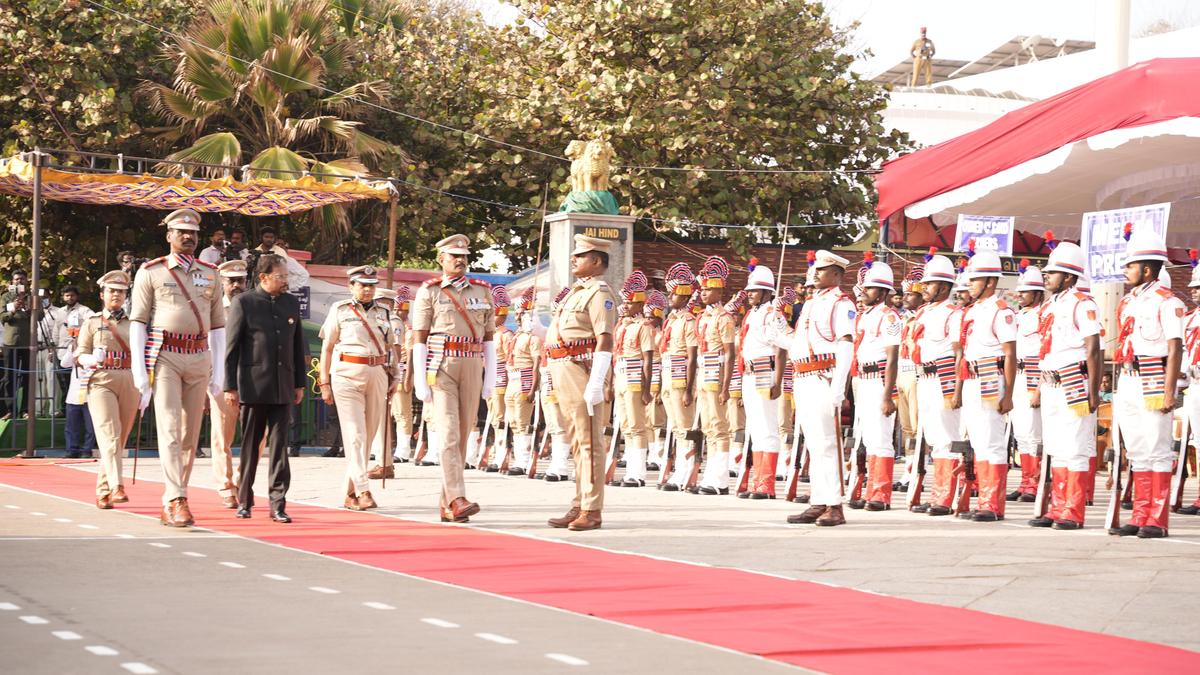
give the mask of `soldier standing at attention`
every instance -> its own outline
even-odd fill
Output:
[[[610,241],[576,234],[572,260],[572,271],[577,280],[548,331],[546,348],[557,396],[557,403],[575,449],[576,494],[571,507],[564,516],[548,520],[550,526],[578,531],[598,529],[601,525],[601,513],[603,506],[606,450],[597,442],[602,436],[602,415],[596,414],[601,407],[613,357],[613,328],[615,324],[615,299],[609,287],[601,278],[607,269]]]
[[[542,351],[542,341],[534,332],[534,289],[530,285],[517,303],[517,332],[513,335],[504,367],[507,371],[507,384],[504,392],[507,423],[513,434],[514,460],[508,471],[508,475],[517,476],[526,474],[531,466],[531,454],[539,451],[533,445],[536,430],[531,425],[539,377],[538,366]]]
[[[514,333],[505,325],[511,302],[506,286],[500,285],[491,286],[492,302],[494,313],[494,342],[496,351],[497,369],[495,386],[487,402],[487,411],[491,419],[493,439],[492,450],[486,470],[490,472],[498,472],[504,464],[508,455],[506,404],[505,396],[508,384],[507,368],[500,365],[508,363]],[[516,441],[514,437],[513,442],[515,447]]]
[[[388,312],[374,301],[378,280],[375,267],[364,265],[347,270],[352,297],[332,305],[320,332],[323,342],[319,370],[319,385],[324,403],[336,405],[347,462],[347,494],[344,504],[347,509],[360,511],[378,507],[370,492],[367,463],[376,435],[382,432],[386,398],[395,381],[395,371],[388,357],[391,346],[391,327]]]
[[[469,239],[464,235],[451,235],[436,244],[443,275],[427,280],[417,292],[413,312],[413,349],[414,387],[417,397],[425,403],[431,419],[436,419],[440,438],[443,482],[439,506],[442,521],[465,522],[480,510],[480,505],[466,500],[463,474],[466,455],[466,442],[477,415],[480,401],[491,397],[495,385],[497,358],[493,337],[494,315],[489,284],[466,278]]]
[[[122,482],[121,462],[126,440],[133,427],[139,399],[138,389],[134,386],[130,369],[130,323],[124,311],[125,298],[130,284],[128,275],[118,270],[106,273],[97,282],[101,289],[102,311],[88,318],[82,325],[75,359],[82,367],[95,369],[87,384],[88,403],[101,456],[97,480],[97,508],[110,510],[114,504],[128,502]]]
[[[239,505],[237,498],[237,475],[234,469],[231,450],[238,423],[238,408],[227,403],[224,396],[213,396],[209,394],[210,422],[210,444],[212,451],[212,464],[214,479],[218,487],[218,493],[225,508],[236,509]],[[247,272],[246,263],[240,259],[222,263],[217,267],[222,286],[222,307],[227,320],[230,302],[245,290]]]
[[[185,527],[195,523],[187,501],[187,488],[199,436],[206,392],[221,396],[225,353],[224,313],[217,281],[217,267],[194,258],[201,216],[191,208],[174,211],[164,219],[171,254],[143,264],[135,278],[130,327],[133,382],[142,395],[140,406],[144,409],[154,397],[158,444],[165,484],[160,522],[166,526]]]

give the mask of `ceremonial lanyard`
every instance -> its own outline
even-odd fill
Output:
[[[372,341],[380,355],[385,355],[386,353],[384,349],[381,345],[378,338],[375,334],[375,330],[358,308],[357,303],[352,301],[350,306],[352,310],[365,326]]]

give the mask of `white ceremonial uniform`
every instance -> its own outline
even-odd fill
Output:
[[[985,400],[982,384],[984,380],[978,377],[969,377],[962,386],[962,419],[967,438],[975,451],[976,461],[992,464],[1007,464],[1007,441],[1004,416],[998,410],[998,400],[1005,395],[1003,368],[999,368],[999,389],[992,398]],[[980,361],[1004,356],[1003,344],[1016,341],[1016,320],[1014,311],[1000,298],[993,296],[971,304],[963,318],[963,344],[964,360],[973,365]]]
[[[1040,363],[1040,370],[1049,378],[1077,364],[1086,364],[1087,352],[1084,339],[1101,333],[1097,304],[1090,296],[1072,288],[1054,295],[1045,304],[1042,311],[1042,325],[1047,334],[1041,335],[1046,353]],[[1051,458],[1051,466],[1077,472],[1090,471],[1089,458],[1095,455],[1096,414],[1092,413],[1080,415],[1069,407],[1066,388],[1059,383],[1044,380],[1041,386],[1041,409],[1044,449]]]
[[[1190,435],[1192,439],[1200,438],[1200,306],[1186,314],[1184,329],[1184,347],[1181,363],[1182,367],[1189,378],[1189,385],[1185,393],[1183,408],[1189,419]],[[1194,439],[1192,445],[1200,445]]]
[[[773,303],[765,303],[749,310],[739,334],[741,342],[740,355],[743,367],[742,386],[743,403],[746,416],[746,435],[752,444],[754,452],[779,453],[780,445],[777,403],[761,393],[756,385],[756,378],[750,371],[752,359],[774,358],[778,351],[788,347],[788,329],[784,316],[773,308]]]
[[[1126,365],[1134,356],[1139,360],[1166,359],[1170,339],[1182,339],[1185,309],[1184,304],[1157,280],[1133,289],[1122,301],[1118,309],[1118,316],[1125,342],[1119,348],[1118,361]],[[1146,399],[1141,374],[1123,366],[1114,397],[1114,415],[1118,415],[1122,438],[1125,442],[1131,467],[1134,472],[1171,472],[1176,456],[1172,449],[1172,415],[1151,408]],[[1124,321],[1132,321],[1127,336]]]
[[[1016,354],[1018,365],[1013,395],[1013,409],[1009,415],[1019,455],[1037,456],[1037,447],[1042,441],[1042,416],[1040,408],[1031,408],[1032,392],[1040,387],[1040,370],[1039,363],[1042,340],[1039,327],[1043,305],[1023,308],[1017,314]]]
[[[894,458],[894,436],[896,413],[886,417],[879,415],[885,395],[891,397],[891,392],[884,392],[884,379],[888,347],[899,347],[903,323],[895,309],[881,302],[857,317],[855,324],[855,362],[857,366],[855,377],[855,423],[868,456]]]
[[[951,408],[947,396],[943,391],[937,373],[929,371],[936,360],[954,356],[953,345],[961,342],[961,323],[963,312],[948,299],[942,302],[927,305],[918,312],[916,332],[917,353],[913,359],[919,361],[917,396],[922,433],[931,450],[933,459],[952,459],[956,457],[950,451],[951,442],[961,440],[960,427],[960,410]]]
[[[816,290],[812,299],[804,304],[796,324],[789,352],[795,368],[794,388],[798,417],[810,459],[810,505],[838,506],[843,502],[837,464],[841,461],[840,440],[837,436],[835,417],[841,413],[834,403],[843,399],[841,392],[834,393],[831,377],[837,342],[853,334],[856,315],[854,303],[839,287]],[[830,362],[830,367],[804,371],[812,364],[826,361]]]

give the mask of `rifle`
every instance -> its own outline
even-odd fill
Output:
[[[614,400],[613,411],[611,421],[611,426],[604,431],[611,434],[611,439],[607,450],[605,464],[606,468],[604,482],[610,484],[614,479],[617,466],[617,455],[616,450],[620,433],[620,426],[623,421],[618,414],[618,407]]]
[[[838,474],[839,498],[844,498],[845,496],[844,461],[843,457],[844,445],[843,432],[841,418],[841,406],[834,406],[835,435],[838,445],[836,464]]]
[[[533,393],[534,412],[533,410],[532,435],[529,449],[530,455],[529,466],[527,472],[527,477],[532,479],[535,475],[540,453],[540,447],[537,442],[538,434],[538,428],[541,421],[541,396],[540,390]],[[543,443],[549,436],[548,428],[543,435]]]
[[[801,464],[800,449],[801,429],[799,421],[799,407],[794,405],[793,430],[786,473],[787,489],[785,496],[786,501],[791,502],[796,499]]]
[[[428,445],[426,441],[426,414],[423,406],[422,411],[421,420],[417,432],[417,441],[416,448],[414,452],[413,461],[414,465],[418,464],[422,461],[428,450]]]
[[[487,445],[486,441],[488,433],[491,429],[491,425],[493,418],[493,412],[489,406],[488,412],[485,418],[485,423],[480,433],[477,445],[477,454],[478,456],[476,465],[479,470],[486,470],[489,457],[492,453],[492,448]],[[495,443],[495,438],[492,442]]]
[[[692,426],[685,434],[686,439],[691,445],[691,450],[682,457],[681,461],[688,462],[687,467],[687,475],[683,484],[679,486],[681,490],[689,486],[690,482],[698,469],[701,451],[704,440],[703,433],[699,427],[700,423],[700,414],[699,405],[697,407]]]
[[[1110,475],[1112,483],[1105,522],[1110,534],[1116,534],[1120,527],[1120,516],[1122,496],[1122,471],[1121,467],[1125,458],[1124,448],[1121,440],[1118,414],[1113,414],[1111,430],[1114,452],[1113,464],[1110,469]]]
[[[915,453],[913,470],[913,474],[906,497],[906,503],[910,510],[920,504],[921,495],[923,491],[923,482],[926,474],[925,459],[926,447],[920,415],[918,421],[915,435],[913,440]]]
[[[510,437],[510,429],[507,424],[502,423],[501,432],[497,434],[492,447],[494,451],[498,443],[504,454],[498,465],[498,471],[501,473],[507,473],[510,458],[513,454],[509,445]]]
[[[739,464],[737,483],[735,494],[739,495],[744,494],[748,494],[749,488],[749,477],[753,466],[752,455],[752,437],[745,432],[741,432],[743,436],[742,455]]]
[[[1189,417],[1186,412],[1182,417],[1181,428],[1180,448],[1176,468],[1172,481],[1169,507],[1172,512],[1177,512],[1181,502],[1187,475],[1186,466],[1188,451]]]
[[[673,469],[674,449],[674,443],[673,416],[671,415],[669,406],[665,406],[667,417],[667,421],[665,431],[663,451],[663,460],[659,472],[659,480],[657,485],[657,489],[661,490],[666,483]]]
[[[865,472],[864,462],[860,462],[859,449],[861,443],[860,426],[857,419],[857,410],[852,406],[853,439],[850,458],[851,464],[851,474],[845,477],[846,488],[850,488],[850,501],[859,499],[862,491],[861,474]],[[865,447],[863,452],[865,456]]]
[[[853,481],[850,492],[850,502],[852,505],[859,502],[863,502],[862,496],[867,477],[866,458],[866,451],[865,446],[860,440],[857,446],[852,450],[853,454],[853,463],[854,473],[850,479]]]
[[[1044,445],[1038,444],[1038,455],[1040,459],[1039,472],[1039,481],[1038,490],[1035,499],[1033,511],[1034,520],[1044,517],[1048,510],[1048,504],[1049,498],[1047,493],[1051,491],[1052,487],[1052,477],[1050,465],[1051,459],[1044,449]]]
[[[139,410],[137,419],[137,423],[135,427],[135,439],[134,458],[132,480],[132,485],[136,485],[137,468],[139,453],[140,455],[140,444],[143,418],[144,414],[144,410]]]
[[[392,396],[389,390],[385,395],[386,399],[385,410],[385,415],[383,419],[384,429],[383,450],[384,456],[379,458],[381,470],[381,490],[386,488],[386,467],[389,466],[388,460],[394,457],[391,436],[394,423],[391,414],[392,403],[391,402]]]
[[[951,445],[950,453],[961,454],[963,458],[964,476],[963,480],[958,487],[958,491],[955,498],[954,514],[957,516],[961,514],[970,512],[970,501],[977,484],[977,478],[974,465],[975,457],[973,448],[968,441],[953,441]]]
[[[701,465],[706,456],[706,440],[700,429],[694,429],[688,432],[689,441],[692,443],[692,450],[690,459],[691,465],[691,470],[684,489],[691,489],[696,486],[699,476]]]

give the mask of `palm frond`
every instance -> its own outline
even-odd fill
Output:
[[[261,151],[249,164],[250,169],[247,173],[246,179],[269,178],[280,180],[295,180],[301,178],[304,172],[308,170],[311,161],[284,147],[274,146]]]
[[[218,112],[214,106],[169,87],[150,81],[145,81],[137,87],[137,94],[148,102],[152,112],[161,117],[176,124],[200,128],[208,117]]]
[[[239,166],[241,161],[241,146],[236,136],[229,132],[219,132],[200,137],[189,147],[166,156],[168,160],[195,162],[203,164],[226,165]],[[187,172],[191,174],[201,174],[215,177],[225,175],[226,171],[222,169],[198,167]],[[174,173],[179,171],[178,166],[161,164],[154,168],[158,173]]]
[[[318,103],[323,108],[333,110],[343,115],[364,107],[360,101],[380,103],[388,99],[391,94],[391,87],[383,80],[371,80],[357,83],[320,99]]]
[[[311,49],[312,44],[310,38],[298,36],[280,41],[262,55],[261,64],[278,89],[285,95],[298,92],[311,90],[317,87],[324,72],[324,66],[320,59],[315,57]]]

